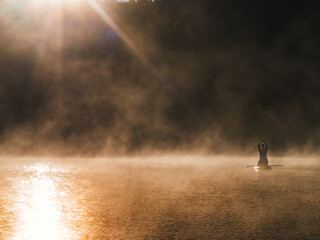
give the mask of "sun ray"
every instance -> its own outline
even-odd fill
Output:
[[[145,55],[138,49],[133,41],[129,37],[113,20],[100,5],[96,0],[87,0],[90,6],[91,6],[107,25],[111,27],[118,35],[129,48],[144,64],[149,64],[147,59]]]

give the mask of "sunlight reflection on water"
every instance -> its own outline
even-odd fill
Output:
[[[28,239],[37,240],[53,240],[74,239],[78,239],[74,232],[65,224],[64,220],[63,205],[68,204],[67,193],[58,189],[59,179],[55,174],[66,172],[66,170],[62,169],[50,168],[49,164],[36,164],[29,166],[24,166],[22,177],[18,178],[16,182],[16,191],[18,194],[13,210],[17,216],[16,231],[15,229],[14,240],[30,240]]]
[[[271,171],[258,171],[244,167],[256,159],[242,158],[196,158],[192,157],[170,158],[162,158],[155,159],[4,159],[0,161],[0,240],[80,240],[129,239],[140,240],[156,239],[160,240],[177,239],[319,239],[320,235],[318,224],[320,220],[320,173],[319,163],[308,166],[289,165],[290,161],[283,159],[273,160],[278,164],[285,163],[283,168],[276,168]]]

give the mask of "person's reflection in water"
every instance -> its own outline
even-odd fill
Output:
[[[267,168],[268,166],[268,161],[267,157],[268,145],[263,139],[258,145],[258,149],[260,154],[260,158],[258,163],[258,167],[260,167]]]

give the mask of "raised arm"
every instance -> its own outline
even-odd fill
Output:
[[[264,141],[261,141],[258,145],[258,150],[261,151],[262,150],[266,150],[267,152],[268,148],[268,144]],[[263,143],[264,147],[263,149],[261,148]]]

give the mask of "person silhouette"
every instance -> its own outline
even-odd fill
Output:
[[[268,145],[262,138],[262,141],[258,144],[258,148],[260,155],[260,157],[258,163],[258,167],[268,167],[267,150],[268,152]]]

